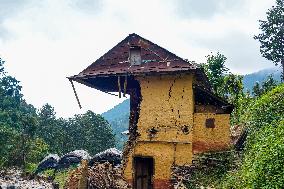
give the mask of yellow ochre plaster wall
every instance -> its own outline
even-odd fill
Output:
[[[125,178],[131,183],[134,176],[133,157],[153,157],[154,161],[154,181],[165,180],[169,180],[171,176],[171,169],[172,165],[188,165],[192,164],[193,153],[212,151],[216,151],[226,149],[230,146],[229,114],[221,114],[209,113],[213,109],[209,107],[204,113],[194,113],[194,99],[192,86],[194,78],[193,74],[182,74],[184,75],[162,76],[145,76],[136,78],[140,83],[142,99],[140,105],[139,119],[137,125],[138,136],[134,146],[128,155],[124,171]],[[205,123],[207,118],[214,118],[215,128],[207,128]]]
[[[192,137],[193,115],[194,110],[192,84],[193,75],[176,75],[172,76],[156,76],[140,77],[136,79],[140,82],[142,100],[140,106],[139,120],[138,121],[137,127],[139,135],[135,147],[131,151],[124,172],[125,179],[131,180],[134,175],[133,164],[133,157],[141,156],[154,158],[154,179],[156,180],[170,179],[172,165],[178,165],[191,164],[192,160]],[[149,131],[154,129],[156,131],[152,135]]]
[[[142,99],[140,106],[140,111],[139,120],[137,126],[140,136],[137,141],[145,141],[149,140],[156,141],[179,142],[192,142],[192,132],[190,132],[193,125],[193,112],[194,110],[192,84],[192,75],[176,75],[174,76],[154,76],[142,78],[138,78],[140,83]],[[149,132],[153,128],[158,132],[151,137]]]
[[[177,144],[173,143],[143,142],[138,142],[133,150],[130,155],[124,172],[124,176],[127,180],[131,180],[134,175],[133,164],[133,157],[152,157],[154,160],[154,179],[163,180],[170,179],[171,173],[171,169],[172,165],[179,165],[190,164],[192,160],[192,151],[191,144]]]
[[[195,113],[194,116],[193,137],[193,152],[196,153],[206,152],[213,151],[218,151],[225,150],[229,148],[231,144],[230,131],[230,114],[224,114],[204,113]],[[214,123],[215,127],[213,128],[207,128],[206,125],[206,119],[212,119],[212,117],[215,121]]]

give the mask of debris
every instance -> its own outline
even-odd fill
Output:
[[[124,179],[122,175],[122,170],[120,166],[114,166],[108,162],[103,163],[99,163],[95,162],[93,166],[88,168],[87,165],[87,161],[83,160],[86,163],[82,162],[80,166],[71,172],[70,173],[64,187],[66,189],[73,189],[84,188],[85,185],[87,187],[85,188],[94,189],[130,189],[130,187],[126,181]]]
[[[115,189],[125,189],[130,188],[130,187],[123,177],[122,175],[122,171],[121,167],[115,167],[111,164],[107,162],[102,164],[96,163],[95,163],[93,167],[89,169],[89,185],[90,189],[104,189],[108,188]]]
[[[81,165],[74,170],[70,172],[70,173],[64,187],[66,189],[83,189],[87,188],[88,170],[88,161],[86,160],[82,160]]]
[[[52,184],[49,182],[39,177],[36,179],[28,179],[28,177],[23,177],[23,172],[21,169],[14,167],[13,167],[6,170],[0,170],[0,188],[6,189],[6,188],[25,189],[29,189],[33,188],[40,189],[52,189]]]

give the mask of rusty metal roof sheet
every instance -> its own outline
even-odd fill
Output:
[[[180,72],[192,70],[196,70],[198,67],[195,63],[185,60],[179,57],[165,49],[155,44],[150,41],[143,38],[136,34],[131,34],[123,40],[105,54],[77,75],[70,77],[70,79],[80,79],[92,77],[96,77],[127,74],[128,75],[137,75],[145,73],[148,74],[154,73],[171,72]],[[139,65],[131,65],[129,61],[129,49],[133,46],[139,46],[141,49],[141,55],[142,63]]]

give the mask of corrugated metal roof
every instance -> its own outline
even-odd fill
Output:
[[[165,49],[155,44],[150,41],[143,38],[136,34],[131,34],[123,40],[105,54],[77,75],[70,77],[72,79],[83,79],[83,78],[113,75],[137,75],[145,73],[148,74],[162,72],[179,72],[183,71],[194,70],[198,68],[198,66],[192,62],[189,62],[179,57]],[[129,51],[131,46],[137,46],[141,47],[141,55],[142,63],[139,65],[131,65],[129,61]]]

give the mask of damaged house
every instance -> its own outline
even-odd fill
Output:
[[[163,189],[170,188],[171,167],[175,165],[191,165],[195,154],[206,152],[229,150],[231,144],[229,118],[232,111],[232,106],[223,100],[213,94],[207,77],[202,69],[196,64],[183,59],[152,42],[143,38],[136,34],[131,34],[84,70],[77,75],[69,77],[71,83],[75,81],[107,93],[117,92],[119,97],[129,94],[130,98],[129,139],[125,147],[123,154],[123,164],[124,168],[123,173],[125,178],[134,189]]]

